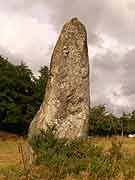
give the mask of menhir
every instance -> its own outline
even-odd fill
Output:
[[[87,137],[88,128],[89,108],[90,104],[89,85],[89,63],[87,43],[87,35],[86,30],[84,26],[77,18],[73,18],[70,22],[67,22],[64,26],[54,49],[51,60],[50,71],[50,76],[48,82],[45,96],[42,104],[40,108],[30,126],[29,135],[36,133],[37,129],[42,129],[46,131],[48,127],[55,127],[56,134],[61,138],[66,137],[64,138],[72,139],[80,137],[83,138]]]

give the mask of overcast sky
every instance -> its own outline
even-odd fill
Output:
[[[107,104],[108,106],[113,112],[118,113],[128,109],[130,110],[135,109],[135,0],[58,0],[0,0],[0,53],[6,56],[8,56],[13,63],[17,63],[22,60],[26,62],[32,69],[36,73],[41,65],[49,65],[52,52],[63,24],[72,17],[78,17],[86,26],[88,34],[89,58],[91,67],[91,86],[92,104]]]

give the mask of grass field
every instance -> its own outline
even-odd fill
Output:
[[[13,176],[13,179],[17,178],[16,176],[16,172],[14,172],[15,171],[22,171],[23,167],[22,166],[22,161],[21,152],[20,154],[18,147],[19,149],[19,143],[24,144],[24,142],[21,138],[16,135],[5,132],[0,132],[0,180],[2,180],[6,179],[9,175],[11,178],[8,179],[12,180],[12,176]],[[12,172],[12,175],[10,176],[10,173]],[[13,175],[13,172],[15,173]],[[19,177],[19,174],[18,175]]]
[[[17,140],[17,137],[13,135],[9,135],[8,133],[0,133],[0,168],[4,168],[4,167],[6,168],[7,166],[19,164],[20,160],[20,155],[18,151],[17,142],[16,144]]]
[[[109,148],[111,148],[112,141],[113,142],[121,142],[122,144],[122,151],[126,153],[127,152],[133,154],[135,153],[135,138],[131,138],[118,136],[115,136],[111,137],[90,137],[90,141],[104,148],[106,152]]]
[[[18,149],[20,142],[23,146],[25,141],[21,138],[15,135],[3,132],[0,132],[0,180],[18,180],[18,177],[21,176],[21,172],[23,175],[23,169],[22,156]],[[112,142],[121,142],[122,144],[122,151],[126,153],[127,152],[133,154],[131,155],[135,154],[135,139],[133,138],[131,138],[115,136],[116,137],[91,137],[90,136],[89,141],[99,146],[103,147],[105,151],[108,151],[111,146]]]

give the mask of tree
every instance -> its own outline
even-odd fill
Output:
[[[0,127],[20,134],[22,133],[26,133],[28,129],[29,125],[40,106],[42,102],[43,96],[44,96],[49,72],[47,66],[41,67],[40,72],[39,78],[35,78],[30,68],[23,62],[20,63],[20,65],[15,65],[11,63],[6,59],[1,56],[0,57]]]
[[[119,119],[119,126],[121,130],[121,136],[125,136],[123,135],[128,133],[128,126],[130,119],[130,113],[125,113],[124,111],[122,115]]]
[[[129,116],[128,127],[128,133],[131,134],[135,134],[135,110],[133,110],[130,114],[129,112]]]
[[[89,125],[89,134],[92,135],[109,135],[116,134],[117,132],[118,119],[111,113],[108,113],[106,110],[105,105],[100,105],[96,106],[92,108],[91,108],[90,112]]]
[[[35,100],[37,104],[37,107],[38,109],[41,104],[43,100],[45,93],[45,91],[49,75],[49,71],[47,66],[42,66],[39,71],[39,77],[35,79],[35,85],[34,94]]]
[[[19,133],[23,132],[26,128],[27,121],[31,121],[35,113],[33,103],[34,105],[33,90],[34,86],[33,85],[33,75],[31,70],[23,63],[17,66],[14,65],[9,62],[1,56],[0,57],[0,124],[1,126],[14,132],[19,132]]]

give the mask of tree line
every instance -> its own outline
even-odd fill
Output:
[[[16,133],[21,134],[26,134],[30,123],[39,108],[39,107],[42,102],[43,97],[45,93],[45,89],[47,82],[49,71],[47,67],[45,66],[41,67],[39,71],[39,78],[35,77],[31,70],[26,64],[22,62],[18,65],[15,65],[8,61],[9,60],[1,56],[0,57],[0,128],[6,130]]]
[[[47,65],[40,68],[38,77],[34,76],[33,72],[31,70],[26,64],[22,62],[18,65],[14,65],[5,58],[0,55],[0,129],[9,131],[20,134],[20,135],[27,134],[28,129],[29,125],[40,106],[42,102],[44,96],[48,78],[49,76],[49,71]],[[111,135],[118,134],[125,135],[130,133],[135,134],[135,110],[130,113],[123,113],[120,118],[113,114],[106,111],[105,105],[98,105],[90,109],[89,124],[89,135]]]
[[[133,111],[129,113],[123,112],[123,114],[119,117],[118,117],[113,114],[106,111],[106,106],[104,105],[98,105],[90,109],[89,126],[89,135],[109,136],[114,135],[122,135],[135,134],[135,112],[133,109]]]

